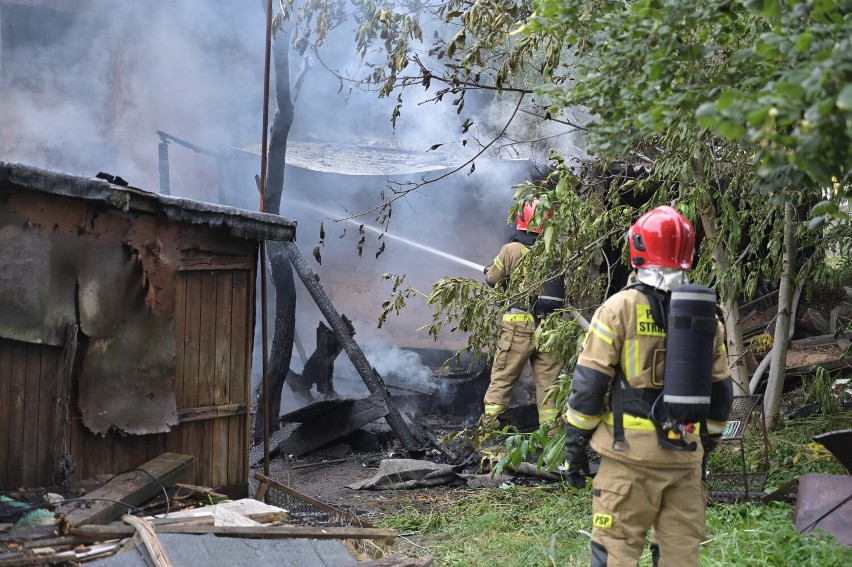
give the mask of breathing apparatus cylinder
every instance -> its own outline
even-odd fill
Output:
[[[532,311],[535,316],[539,318],[543,318],[549,315],[554,311],[564,306],[565,292],[565,283],[562,275],[558,275],[544,282],[540,292],[534,303]]]
[[[686,284],[672,291],[668,315],[663,393],[663,401],[667,412],[678,424],[697,423],[706,418],[710,409],[714,347],[717,326],[716,311],[716,297],[713,290],[702,285]]]

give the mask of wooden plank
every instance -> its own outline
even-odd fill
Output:
[[[184,363],[183,386],[183,394],[178,408],[198,407],[198,375],[200,355],[200,342],[202,273],[198,272],[186,273],[187,288],[186,305],[185,359]],[[199,435],[197,423],[181,424],[182,434],[181,452],[185,454],[198,455],[198,441]],[[197,469],[188,481],[197,484]]]
[[[320,539],[365,539],[392,542],[397,536],[397,532],[391,529],[347,527],[306,527],[284,526],[184,526],[167,524],[154,526],[156,533],[168,533],[202,535],[213,534],[223,537],[235,537],[249,539],[290,539],[297,538]],[[131,536],[136,532],[132,526],[112,524],[110,525],[87,525],[73,529],[72,534],[81,537],[90,537],[97,541],[122,538]]]
[[[785,376],[803,376],[812,373],[812,366],[819,366],[828,371],[836,370],[842,368],[852,368],[852,357],[839,358],[841,359],[824,361],[808,365],[785,369]]]
[[[12,403],[11,394],[12,368],[12,344],[10,340],[0,339],[0,492],[14,487],[8,482],[9,474],[8,467],[12,461],[9,452],[9,442],[11,429],[10,420]]]
[[[183,397],[183,386],[186,360],[185,351],[187,336],[186,314],[187,292],[187,274],[178,274],[175,295],[174,325],[175,329],[175,395],[177,411],[185,407]],[[164,451],[182,453],[181,444],[184,426],[179,425],[172,428],[170,432],[165,434],[164,445]]]
[[[145,548],[155,567],[173,567],[162,544],[158,539],[154,531],[154,527],[146,521],[141,518],[128,515],[122,517],[123,521],[130,525],[135,529],[135,533],[134,537],[138,537],[142,539]]]
[[[32,344],[27,346],[26,379],[24,402],[23,437],[24,448],[22,462],[22,484],[26,486],[40,486],[37,477],[38,443],[39,434],[38,427],[39,422],[41,365],[41,345]]]
[[[110,470],[115,473],[120,473],[134,468],[133,459],[132,455],[134,442],[140,438],[138,435],[129,437],[117,439],[113,437],[111,456],[113,468]],[[110,432],[109,436],[113,436]]]
[[[178,410],[178,417],[181,423],[185,422],[215,419],[243,415],[248,411],[246,404],[242,403],[233,403],[229,404],[189,408]],[[228,435],[225,435],[226,440]]]
[[[10,423],[8,432],[9,440],[8,487],[21,487],[23,479],[23,471],[24,435],[23,430],[25,426],[24,415],[26,376],[27,349],[24,343],[14,342],[12,349],[11,390]]]
[[[85,440],[86,431],[79,416],[79,412],[77,404],[77,392],[76,383],[78,375],[75,368],[72,372],[68,400],[70,451],[71,457],[75,462],[75,468],[72,478],[75,482],[91,477],[86,474],[84,467],[86,445]]]
[[[215,338],[215,348],[213,396],[213,402],[217,405],[227,404],[229,391],[232,326],[232,316],[233,274],[229,272],[217,272],[217,320]],[[223,420],[214,420],[212,424],[212,486],[222,486],[228,484],[228,426]]]
[[[231,350],[227,398],[232,403],[241,403],[250,406],[248,393],[251,381],[250,366],[253,341],[252,313],[254,308],[252,295],[249,291],[250,272],[234,272],[232,280],[232,321]],[[227,419],[229,445],[232,449],[228,455],[228,484],[244,483],[248,477],[248,426],[250,415],[248,411],[244,416]]]
[[[58,348],[44,345],[41,348],[41,367],[38,430],[38,449],[36,465],[36,486],[48,486],[52,484],[53,471],[56,460],[54,456],[55,441],[61,429],[61,424],[56,418],[55,408],[59,406],[56,394],[56,386],[59,379],[58,372],[58,362],[62,351]]]
[[[163,486],[168,486],[190,474],[193,464],[193,456],[165,453],[140,466],[138,470],[130,471],[115,477],[99,488],[87,494],[84,498],[58,508],[57,512],[64,516],[63,525],[69,528],[95,523],[105,523],[120,517],[127,512],[127,505],[138,506],[161,492]],[[78,507],[82,504],[88,507]]]
[[[164,433],[160,434],[146,436],[147,440],[147,450],[145,460],[150,460],[165,452],[169,452],[166,448],[166,440],[167,434]]]
[[[73,453],[80,475],[74,478],[89,478],[99,474],[106,474],[111,472],[111,461],[110,456],[112,444],[112,433],[105,436],[93,434],[82,425],[82,420],[74,419],[79,428],[79,448]]]
[[[70,323],[67,327],[66,345],[64,351],[57,356],[54,385],[55,397],[53,405],[54,431],[54,437],[52,450],[51,477],[58,468],[60,461],[72,455],[71,435],[72,427],[70,399],[73,373],[77,361],[79,341],[79,326]],[[56,482],[69,480],[56,475]]]
[[[201,300],[202,304],[201,313],[199,357],[199,366],[196,378],[198,386],[197,406],[216,405],[213,394],[216,350],[216,324],[218,315],[217,298],[217,273],[212,271],[202,272]],[[196,460],[196,484],[212,486],[213,430],[213,425],[209,420],[194,423],[198,430]]]
[[[134,444],[132,455],[134,466],[150,461],[162,452],[155,453],[153,457],[149,456],[150,448],[152,439],[161,438],[163,434],[150,434],[146,435],[134,436],[134,440],[138,441]]]
[[[814,347],[837,344],[838,338],[833,334],[828,334],[791,341],[790,340],[789,347],[791,349],[800,349]],[[852,332],[846,335],[852,336]],[[840,337],[843,338],[845,335]]]
[[[209,255],[205,256],[196,256],[189,258],[182,258],[177,269],[182,271],[197,270],[201,271],[220,270],[224,271],[231,270],[249,270],[251,266],[250,258],[243,256],[232,256]]]
[[[91,473],[87,476],[93,476],[99,474],[108,474],[114,471],[112,467],[113,440],[114,434],[108,434],[104,436],[98,435],[94,435],[86,429],[86,436],[87,446],[92,447],[86,457],[90,454],[92,457],[89,464]]]

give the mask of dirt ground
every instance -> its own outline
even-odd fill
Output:
[[[420,456],[410,456],[401,451],[389,428],[382,420],[369,425],[370,433],[375,435],[379,446],[366,450],[362,447],[354,447],[346,442],[334,443],[297,458],[280,456],[271,459],[269,476],[304,495],[359,517],[367,522],[374,523],[385,514],[398,512],[406,507],[427,510],[475,491],[466,487],[446,486],[407,490],[358,490],[347,487],[352,484],[375,476],[382,459],[401,458],[419,458],[441,463],[441,455],[436,451]],[[264,468],[262,463],[251,471],[263,474]],[[436,429],[429,431],[439,436],[445,432]],[[450,426],[462,428],[464,424],[451,423]]]

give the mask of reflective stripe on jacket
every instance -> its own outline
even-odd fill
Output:
[[[489,286],[493,287],[504,280],[508,280],[514,273],[521,259],[529,252],[529,248],[517,241],[512,241],[502,246],[501,249],[491,265],[486,275],[486,282]]]

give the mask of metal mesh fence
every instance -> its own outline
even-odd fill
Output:
[[[763,489],[767,481],[769,468],[768,446],[762,402],[762,396],[735,396],[730,417],[721,442],[710,458],[707,477],[707,487],[709,499],[722,502],[733,502],[755,500],[764,497]]]
[[[348,512],[338,509],[300,493],[280,482],[256,473],[255,478],[259,483],[258,496],[267,504],[281,508],[287,511],[289,524],[301,526],[324,527],[352,527],[373,528],[373,525]]]

